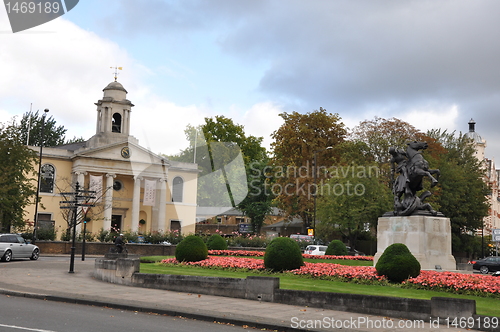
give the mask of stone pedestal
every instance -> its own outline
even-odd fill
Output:
[[[451,226],[449,218],[429,215],[413,215],[411,216],[386,216],[379,218],[377,232],[377,252],[374,258],[374,267],[386,248],[393,243],[401,243],[405,244],[421,265],[421,269],[436,269],[436,266],[440,266],[444,270],[456,270],[456,262],[451,253]]]

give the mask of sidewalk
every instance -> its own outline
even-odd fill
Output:
[[[418,322],[361,314],[248,300],[133,287],[107,283],[92,278],[95,258],[87,257],[85,261],[81,261],[81,257],[75,257],[74,273],[68,273],[71,259],[67,256],[43,257],[36,261],[14,261],[7,263],[0,263],[0,294],[23,296],[75,303],[112,307],[137,311],[151,312],[204,320],[231,323],[238,325],[282,331],[333,331],[339,329],[350,331],[431,331],[445,330],[450,331],[464,331],[464,329],[448,328],[445,324],[431,327],[429,322]],[[418,324],[420,328],[409,328]]]

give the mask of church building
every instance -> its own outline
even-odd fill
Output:
[[[27,213],[30,223],[37,212],[37,227],[55,227],[59,239],[68,227],[68,210],[60,208],[65,204],[60,202],[75,200],[69,193],[74,192],[77,182],[81,189],[95,192],[91,201],[95,206],[87,209],[79,207],[77,230],[81,233],[82,221],[86,220],[86,232],[97,233],[102,229],[120,232],[128,231],[141,233],[179,231],[185,234],[194,233],[196,220],[196,206],[198,169],[196,164],[171,161],[150,151],[139,145],[138,140],[130,134],[131,117],[133,104],[127,99],[127,91],[116,79],[103,89],[103,97],[96,102],[96,133],[88,141],[52,147],[43,147],[42,151],[40,181],[40,204],[28,206]],[[30,147],[39,153],[39,147]]]

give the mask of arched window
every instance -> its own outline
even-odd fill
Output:
[[[112,123],[112,132],[121,133],[122,118],[121,114],[117,113],[115,113],[113,114]]]
[[[172,198],[172,202],[182,202],[183,200],[183,179],[180,177],[176,177],[173,179]]]
[[[40,187],[40,192],[49,193],[53,193],[55,174],[55,167],[49,164],[45,164],[41,166]]]

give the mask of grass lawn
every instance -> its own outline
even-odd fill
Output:
[[[316,279],[301,276],[285,275],[277,273],[257,272],[245,272],[237,271],[212,269],[190,266],[165,266],[161,264],[141,263],[140,268],[140,273],[163,274],[188,275],[237,278],[245,278],[248,276],[275,276],[280,278],[280,288],[285,289],[316,291],[354,294],[371,295],[389,296],[420,299],[429,299],[432,297],[450,297],[476,300],[477,314],[500,317],[500,299],[456,294],[444,292],[410,289],[403,289],[397,286],[364,285],[346,282]],[[373,262],[367,261],[358,261],[313,259],[306,261],[336,263],[346,265],[360,265],[371,266]],[[141,260],[157,261],[172,257],[158,256],[153,257],[142,257]]]

